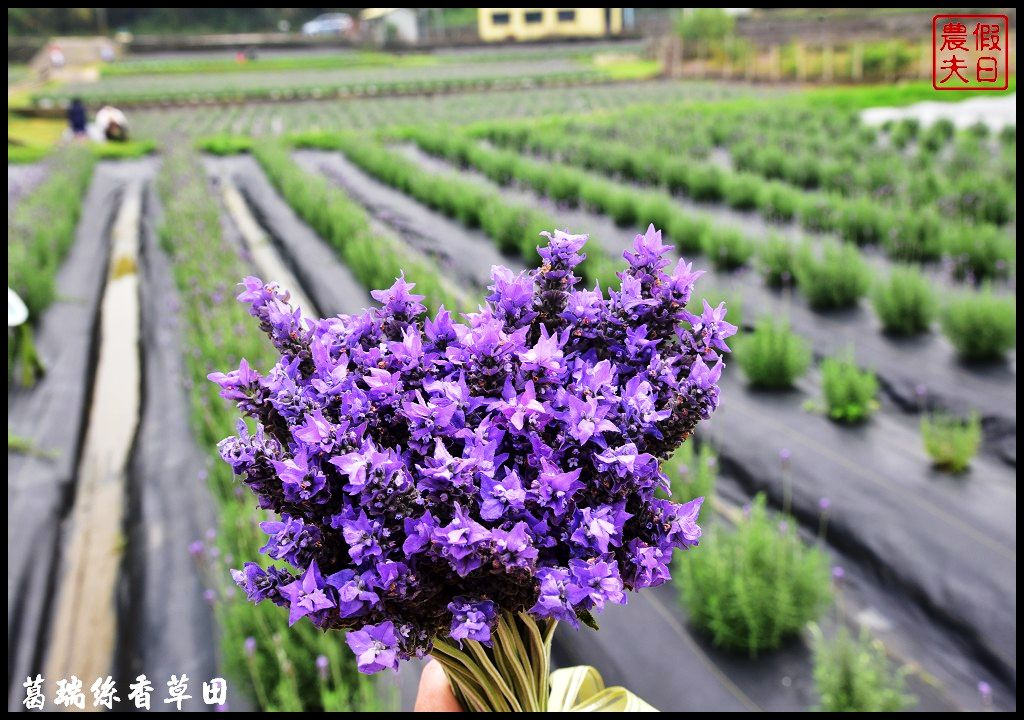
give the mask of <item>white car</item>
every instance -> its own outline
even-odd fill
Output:
[[[312,20],[307,22],[302,25],[302,34],[308,36],[331,35],[341,35],[351,30],[353,26],[353,20],[349,15],[342,13],[327,13],[316,17]]]

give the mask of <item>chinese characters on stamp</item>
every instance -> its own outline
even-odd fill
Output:
[[[1007,15],[962,14],[958,15],[936,15],[933,19],[933,87],[937,90],[1006,90],[1009,83],[1009,25]]]

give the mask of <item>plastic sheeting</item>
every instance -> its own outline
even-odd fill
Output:
[[[214,179],[225,173],[232,179],[249,204],[250,209],[264,231],[270,235],[280,254],[322,315],[359,312],[371,304],[368,292],[340,261],[334,251],[305,224],[296,215],[276,192],[255,160],[248,156],[205,158],[207,171]]]
[[[24,677],[42,672],[42,656],[55,580],[55,568],[61,536],[61,525],[73,494],[76,466],[83,436],[95,359],[93,355],[98,308],[106,278],[109,232],[122,180],[104,164],[98,165],[83,203],[83,210],[73,245],[57,277],[58,298],[47,310],[36,327],[35,342],[48,371],[33,388],[10,387],[8,399],[8,432],[27,440],[35,451],[27,454],[8,453],[8,662],[9,709],[21,709]]]
[[[180,303],[168,259],[159,246],[156,230],[158,207],[151,185],[146,192],[142,227],[141,294],[143,364],[143,400],[140,424],[129,472],[129,521],[127,525],[127,551],[123,566],[118,675],[132,679],[144,672],[158,688],[173,675],[188,674],[193,687],[217,675],[216,654],[218,639],[211,606],[203,599],[204,583],[187,547],[193,540],[204,538],[207,529],[216,527],[215,509],[204,475],[210,455],[197,446],[190,429],[188,390],[182,355],[187,350],[178,313]],[[207,708],[201,703],[192,702],[191,709]]]

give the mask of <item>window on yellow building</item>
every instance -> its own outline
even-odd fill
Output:
[[[492,21],[494,25],[508,25],[510,21],[510,14],[506,12],[500,13],[492,13]]]
[[[557,14],[557,18],[559,22],[574,22],[576,19],[576,10],[559,10]]]
[[[525,22],[529,24],[534,24],[542,22],[543,13],[539,11],[534,11],[532,12],[526,12],[524,15]]]

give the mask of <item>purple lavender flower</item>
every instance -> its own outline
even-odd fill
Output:
[[[568,586],[568,598],[573,605],[587,610],[594,609],[602,611],[606,602],[625,604],[626,598],[622,581],[619,576],[616,564],[612,562],[592,559],[588,561],[574,559],[570,561],[571,582]]]
[[[290,602],[289,625],[293,625],[301,618],[316,612],[335,607],[334,603],[328,598],[324,591],[324,581],[314,560],[304,575],[299,579],[281,588],[281,594]]]
[[[521,510],[525,507],[526,493],[516,472],[512,470],[500,480],[493,480],[486,476],[482,476],[480,487],[482,501],[480,505],[480,515],[483,520],[497,520],[509,510]]]
[[[537,574],[540,581],[539,595],[536,603],[530,611],[539,617],[550,618],[567,622],[574,627],[578,627],[578,621],[572,603],[569,598],[567,586],[569,579],[569,571],[556,567],[545,567],[539,569]]]
[[[490,645],[491,627],[497,617],[496,607],[493,602],[485,600],[481,601],[473,601],[464,597],[457,597],[448,605],[448,609],[452,614],[450,637],[456,640],[471,640]]]
[[[278,571],[272,566],[265,570],[255,563],[246,562],[241,570],[232,570],[231,573],[234,581],[244,591],[251,602],[257,603],[267,599],[275,600],[280,597],[282,580],[292,581],[292,577],[286,573]]]
[[[341,618],[355,617],[366,613],[372,605],[379,602],[379,596],[370,588],[370,584],[373,579],[373,574],[369,572],[358,575],[352,569],[346,569],[330,575],[325,582],[336,590],[336,607]]]
[[[583,444],[605,432],[618,432],[616,425],[606,418],[611,409],[607,404],[599,404],[597,397],[591,397],[586,400],[582,400],[569,393],[564,393],[563,398],[568,410],[562,415],[568,422],[568,431],[571,437]]]
[[[735,331],[721,305],[694,315],[685,310],[701,272],[682,260],[670,268],[671,249],[651,226],[632,241],[617,287],[581,289],[577,273],[586,237],[555,230],[538,250],[543,266],[521,274],[495,267],[484,306],[457,319],[443,307],[429,317],[412,284],[400,276],[391,288],[371,293],[381,306],[350,316],[316,319],[304,316],[277,285],[246,277],[239,296],[280,354],[280,361],[261,374],[244,360],[231,372],[210,374],[223,396],[251,420],[218,445],[220,455],[273,518],[260,524],[268,539],[260,552],[294,570],[247,562],[231,575],[250,600],[288,607],[290,624],[305,617],[322,629],[345,630],[362,672],[375,672],[429,651],[433,637],[489,643],[500,612],[525,612],[578,626],[581,616],[626,599],[625,592],[667,582],[673,550],[696,547],[702,534],[697,522],[702,497],[680,504],[656,494],[669,486],[660,465],[717,407],[726,341]]]
[[[349,632],[346,639],[349,646],[356,655],[358,669],[365,673],[374,673],[386,668],[397,670],[399,657],[398,639],[395,634],[394,626],[391,621],[386,621],[378,625],[367,625],[361,630]]]
[[[704,358],[717,358],[715,351],[729,352],[725,340],[737,332],[737,327],[725,321],[726,308],[724,302],[713,308],[704,298],[702,315],[698,316],[683,310],[683,316],[691,325],[690,333],[694,349]]]

